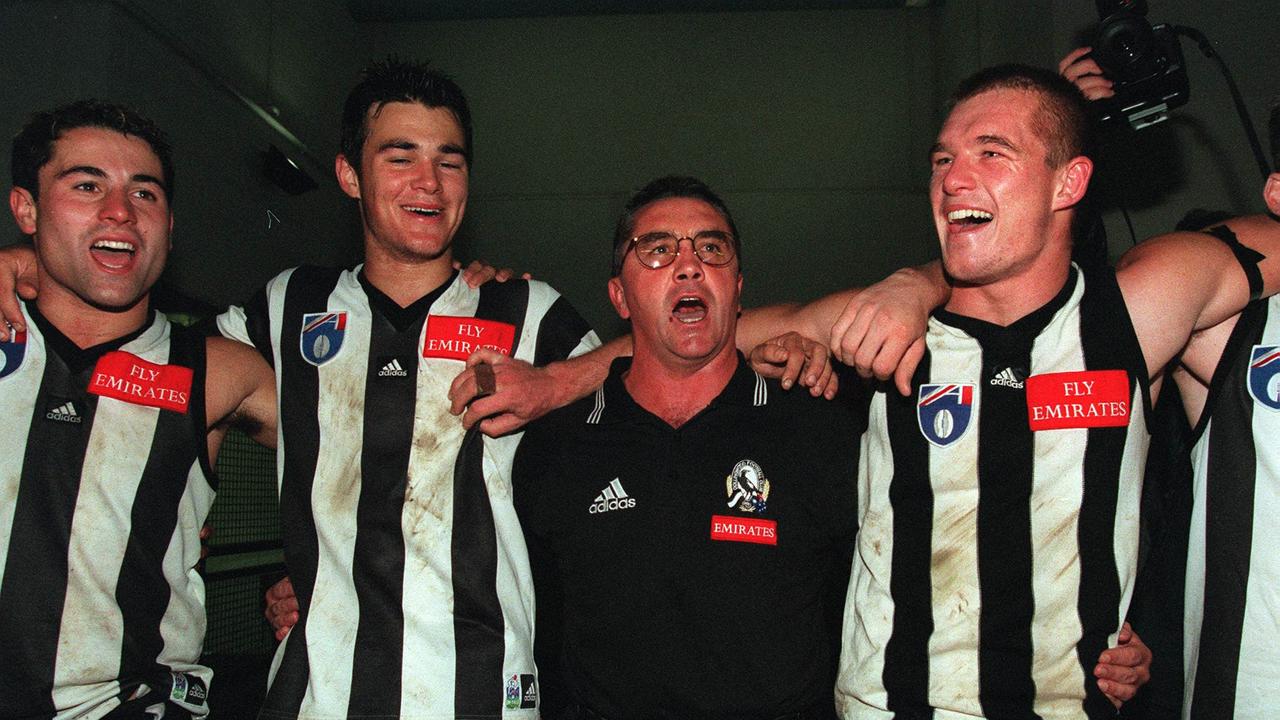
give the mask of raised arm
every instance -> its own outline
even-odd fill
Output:
[[[18,296],[28,300],[34,299],[37,293],[38,275],[36,259],[34,249],[27,243],[17,243],[0,249],[0,321],[0,342],[7,341],[9,337],[9,326],[18,331],[25,330],[25,322],[17,301]]]
[[[250,346],[221,337],[206,338],[207,369],[206,384],[206,414],[209,431],[210,460],[214,460],[227,428],[236,427],[264,446],[275,448],[277,436],[276,386],[273,372],[262,356]]]

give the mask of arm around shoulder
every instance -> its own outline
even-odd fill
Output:
[[[270,367],[252,347],[226,338],[211,337],[206,339],[207,368],[206,387],[206,414],[209,428],[239,427],[256,441],[268,447],[276,445],[277,413],[275,377]]]

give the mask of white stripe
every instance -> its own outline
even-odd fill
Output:
[[[605,405],[604,389],[602,384],[594,393],[594,408],[587,418],[587,424],[599,424]]]
[[[753,397],[753,405],[759,407],[767,404],[767,385],[764,378],[758,373],[753,373],[756,379]]]
[[[4,574],[26,445],[33,415],[43,416],[44,408],[35,406],[45,365],[44,343],[23,306],[23,312],[28,330],[27,345],[21,366],[6,378],[0,378],[0,418],[5,418],[5,429],[0,434],[0,497],[0,584],[4,579]]]
[[[609,486],[619,499],[629,497],[625,490],[623,488],[618,478],[611,481]]]

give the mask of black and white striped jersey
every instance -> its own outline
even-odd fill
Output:
[[[246,309],[233,309],[218,319],[223,334],[255,345],[275,367],[279,400],[278,470],[286,560],[301,609],[301,619],[277,652],[263,717],[464,718],[535,717],[532,646],[533,600],[525,543],[511,502],[510,469],[519,434],[493,439],[463,429],[460,418],[449,414],[448,388],[475,347],[489,347],[539,365],[598,346],[597,337],[567,302],[545,283],[520,280],[471,288],[457,276],[407,308],[400,308],[358,272],[302,267],[277,275]]]
[[[160,702],[170,698],[202,716],[211,672],[198,664],[205,632],[204,585],[195,568],[200,552],[199,531],[216,494],[205,443],[205,338],[173,326],[157,313],[136,333],[90,349],[79,349],[30,306],[25,306],[28,330],[15,341],[0,344],[0,456],[7,458],[0,471],[0,717],[99,718],[136,694],[149,693]]]
[[[1148,381],[1141,352],[1113,273],[1083,274],[1074,266],[1068,283],[1050,303],[1006,328],[941,311],[929,322],[928,351],[914,378],[915,395],[904,398],[890,387],[874,394],[862,447],[859,487],[860,530],[847,603],[837,702],[845,718],[926,717],[1111,717],[1115,710],[1097,688],[1091,673],[1100,652],[1113,642],[1127,611],[1136,572],[1141,481],[1147,445]]]
[[[1240,316],[1212,379],[1208,398],[1195,432],[1192,459],[1194,474],[1192,516],[1187,566],[1184,627],[1185,698],[1183,715],[1189,718],[1273,718],[1280,707],[1280,548],[1275,543],[1276,518],[1280,515],[1280,392],[1280,298],[1253,302]]]

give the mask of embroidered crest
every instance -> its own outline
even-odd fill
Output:
[[[319,366],[335,358],[340,351],[343,343],[347,315],[346,311],[303,314],[300,338],[300,350],[303,357],[308,363]]]
[[[12,337],[7,341],[0,344],[0,378],[4,378],[15,372],[20,366],[24,358],[27,344],[27,336],[25,331],[15,332],[11,331]]]
[[[1274,410],[1280,410],[1280,345],[1255,345],[1252,349],[1248,371],[1247,382],[1248,391],[1257,403]]]
[[[744,512],[763,513],[767,507],[767,500],[772,486],[758,464],[750,460],[743,459],[735,465],[730,475],[726,477],[726,493],[729,498],[727,506]]]
[[[917,416],[920,429],[925,438],[931,443],[939,447],[945,447],[953,443],[963,436],[970,424],[974,399],[974,383],[950,383],[948,384],[922,384],[919,390],[917,406]]]

